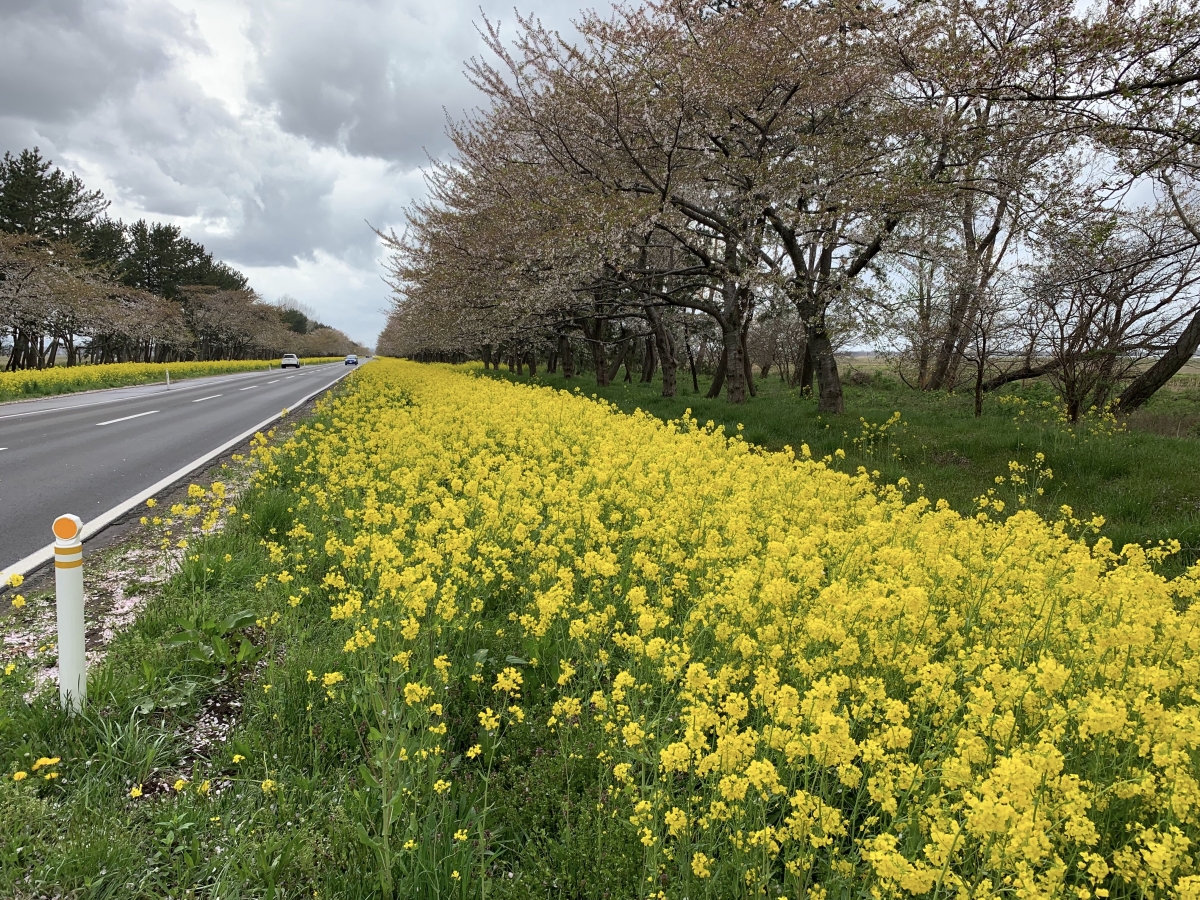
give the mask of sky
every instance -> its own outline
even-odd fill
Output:
[[[245,274],[267,301],[287,294],[315,309],[320,320],[371,346],[385,322],[390,293],[381,278],[381,248],[368,224],[385,229],[402,224],[404,208],[424,192],[423,166],[449,152],[444,116],[458,117],[480,101],[463,72],[466,59],[485,52],[476,29],[485,14],[511,36],[516,17],[511,5],[490,0],[129,0],[0,0],[0,154],[36,146],[57,165],[74,172],[112,201],[108,215],[130,221],[142,218],[173,223]],[[575,1],[523,0],[518,9],[566,31],[579,9]]]

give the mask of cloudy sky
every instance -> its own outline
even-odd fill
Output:
[[[55,163],[76,173],[111,199],[110,214],[128,221],[143,217],[172,222],[249,276],[254,287],[270,301],[287,293],[317,309],[322,320],[371,345],[383,324],[389,295],[379,276],[379,246],[365,222],[384,227],[400,223],[404,207],[423,191],[422,169],[428,156],[446,154],[443,108],[456,117],[478,100],[462,73],[464,61],[482,50],[475,26],[485,13],[511,35],[512,2],[461,0],[0,0],[0,153],[38,145]],[[567,29],[579,5],[572,1],[520,0],[521,12],[535,12],[549,24]]]

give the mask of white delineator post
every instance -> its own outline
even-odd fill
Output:
[[[82,542],[80,538],[82,527],[82,521],[76,515],[63,515],[55,519],[52,528],[54,536],[58,641],[59,690],[62,707],[78,711],[86,699],[86,671]]]

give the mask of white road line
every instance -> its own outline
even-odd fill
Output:
[[[94,423],[98,426],[113,424],[157,413],[160,411],[154,410],[115,419],[98,423]]]
[[[213,395],[206,397],[196,399],[191,401],[192,403],[198,402],[202,402],[209,399],[213,399],[224,395],[218,393],[217,395]]]
[[[268,385],[277,383],[280,379],[276,379],[274,380],[266,383],[268,384]]]
[[[250,385],[250,386],[238,389],[240,390],[238,391],[243,391],[255,388],[259,385]]]
[[[296,377],[295,375],[290,375],[292,376],[286,376],[284,380],[290,379]]]

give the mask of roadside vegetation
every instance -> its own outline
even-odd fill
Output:
[[[916,491],[854,473],[872,452],[882,473],[893,448],[906,454],[928,411],[905,413],[870,450],[833,436],[799,398],[782,397],[737,411],[764,410],[740,432],[674,416],[622,412],[607,401],[443,367],[382,360],[355,374],[292,432],[256,439],[251,486],[235,501],[223,483],[197,487],[173,509],[148,508],[146,525],[178,568],[91,675],[88,710],[71,719],[58,711],[52,685],[34,692],[35,660],[12,660],[0,681],[0,886],[7,897],[634,897],[1191,896],[1200,873],[1189,847],[1200,839],[1195,784],[1197,570],[1164,578],[1175,544],[1120,548],[1099,518],[1022,509],[1040,502],[1034,473],[1008,497],[964,515]],[[763,452],[746,441],[747,431],[790,444],[791,416],[817,436],[784,452]],[[892,415],[886,385],[864,385],[860,399]],[[1061,439],[1095,454],[1111,434]]]
[[[864,467],[877,481],[894,484],[905,478],[910,495],[947,500],[953,509],[970,516],[979,511],[981,498],[1006,504],[1005,511],[1027,507],[1053,519],[1065,503],[1081,517],[1104,516],[1106,534],[1118,548],[1129,542],[1147,545],[1178,539],[1182,551],[1165,564],[1175,573],[1200,560],[1200,391],[1200,373],[1179,375],[1142,409],[1123,419],[1092,413],[1072,425],[1052,384],[1042,381],[1014,384],[988,396],[977,418],[971,394],[912,391],[883,366],[861,362],[856,370],[851,362],[845,392],[850,414],[819,413],[816,399],[776,377],[755,380],[756,397],[737,407],[707,395],[713,377],[700,375],[698,392],[686,381],[675,397],[662,397],[660,379],[639,383],[635,364],[632,379],[601,386],[589,373],[565,379],[560,372],[518,375],[509,369],[487,370],[491,376],[520,382],[545,384],[609,401],[627,413],[641,409],[667,421],[689,415],[771,451],[808,444],[818,458],[843,449],[847,457],[832,464],[845,472]],[[1013,480],[1012,475],[1037,481],[1032,493]],[[1011,462],[1027,467],[1026,473],[1010,471]]]
[[[118,363],[0,372],[0,402],[98,389],[164,382],[168,372],[172,380],[268,369],[278,365],[278,360],[217,360],[200,362],[195,361],[164,364],[152,363]],[[340,356],[301,359],[303,364],[317,364],[342,360]]]

